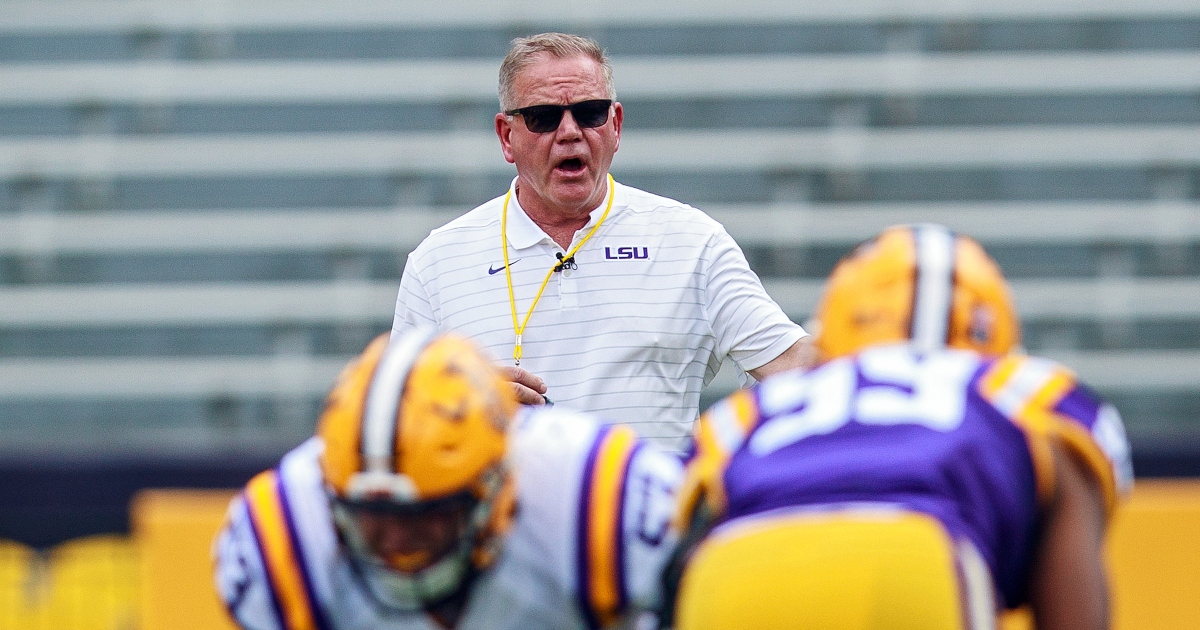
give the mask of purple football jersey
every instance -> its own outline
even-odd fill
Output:
[[[1076,382],[1070,372],[1047,360],[1015,356],[996,360],[959,350],[919,355],[904,345],[880,347],[828,363],[807,374],[790,373],[771,378],[752,391],[753,406],[718,403],[704,419],[726,433],[729,458],[723,477],[729,519],[787,507],[869,503],[894,505],[935,516],[954,537],[970,539],[986,560],[1007,607],[1024,603],[1028,576],[1037,541],[1040,492],[1046,493],[1053,477],[1045,467],[1052,464],[1037,445],[1065,436],[1069,447],[1079,451],[1111,497],[1130,482],[1128,445],[1117,412]],[[752,412],[756,417],[739,423],[750,430],[730,442],[728,417]]]

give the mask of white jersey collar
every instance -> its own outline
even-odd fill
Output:
[[[516,191],[517,178],[515,176],[510,185],[511,194],[507,212],[507,237],[509,245],[515,250],[521,250],[535,245],[542,242],[553,242],[550,236],[545,233],[525,212],[518,201]],[[623,186],[614,181],[615,195],[613,202],[613,207],[605,221],[612,221],[624,204]],[[588,221],[578,232],[586,233],[600,218],[603,214],[606,206],[607,194],[601,201],[599,205],[590,212]],[[500,209],[503,213],[503,202]]]

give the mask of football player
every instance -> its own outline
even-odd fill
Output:
[[[682,574],[675,611],[677,627],[685,630],[790,628],[951,630],[993,628],[1000,610],[1030,604],[1039,630],[1107,628],[1108,609],[1101,549],[1106,520],[1131,480],[1129,452],[1120,415],[1060,364],[1018,353],[1019,325],[1006,284],[997,266],[976,242],[939,226],[892,227],[854,250],[834,269],[815,315],[817,368],[772,377],[753,390],[742,390],[714,406],[699,420],[696,450],[681,493],[680,529],[686,532],[686,564],[674,565]]]
[[[285,456],[278,467],[256,476],[229,508],[228,522],[215,543],[217,589],[235,621],[247,630],[591,628],[615,625],[637,608],[654,605],[660,592],[659,576],[673,546],[670,522],[683,467],[677,459],[640,442],[630,429],[604,426],[587,416],[558,409],[517,408],[511,389],[469,340],[414,331],[389,344],[387,334],[378,338],[342,373],[328,398],[316,435]]]

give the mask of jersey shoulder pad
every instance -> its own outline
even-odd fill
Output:
[[[1040,494],[1054,483],[1049,450],[1051,442],[1067,447],[1082,460],[1100,483],[1108,506],[1114,506],[1117,498],[1132,486],[1132,468],[1129,447],[1122,420],[1116,408],[1103,400],[1085,385],[1079,382],[1071,370],[1051,360],[1029,356],[1011,355],[996,360],[983,371],[977,382],[977,390],[982,398],[1024,431],[1035,461]]]
[[[601,426],[597,420],[589,415],[556,408],[542,408],[522,407],[509,429],[507,463],[518,479],[518,498],[523,512],[530,503],[554,511],[564,502],[575,503],[575,494],[578,490],[578,475],[589,448]],[[546,525],[556,530],[562,528],[556,523]]]
[[[509,463],[517,477],[519,507],[514,528],[506,545],[508,558],[516,563],[516,554],[537,553],[538,570],[553,574],[564,592],[571,592],[581,622],[593,628],[610,625],[633,607],[656,601],[660,590],[658,577],[672,548],[673,533],[668,527],[682,473],[681,461],[643,441],[628,427],[602,424],[591,415],[558,409],[522,409],[511,428]]]
[[[678,505],[674,519],[674,528],[679,534],[685,530],[700,502],[704,501],[712,514],[720,514],[725,509],[724,473],[732,456],[743,446],[749,436],[762,421],[759,398],[780,387],[786,387],[792,379],[805,377],[788,373],[775,377],[753,390],[739,390],[711,406],[698,420],[694,432],[694,452],[688,461],[685,476],[680,488]]]

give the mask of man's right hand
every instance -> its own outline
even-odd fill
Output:
[[[500,368],[502,376],[512,383],[518,402],[528,405],[544,405],[547,401],[544,395],[548,389],[541,378],[521,368],[513,366],[505,366]]]

